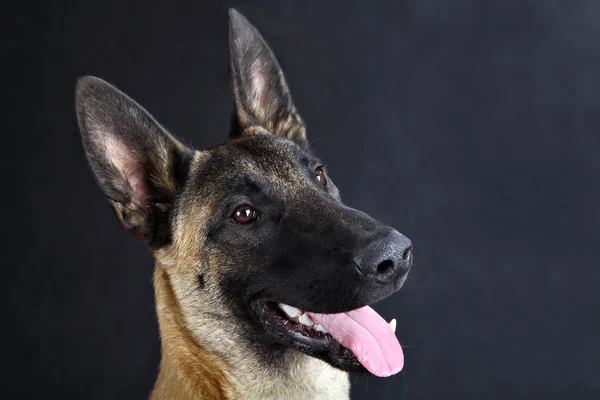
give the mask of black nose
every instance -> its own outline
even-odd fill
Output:
[[[395,230],[392,231],[370,242],[362,252],[357,261],[358,266],[361,273],[381,283],[394,283],[398,278],[407,274],[412,264],[413,259],[412,244],[410,240]]]

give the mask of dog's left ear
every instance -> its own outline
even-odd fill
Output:
[[[249,23],[247,19],[234,9],[230,9],[230,27],[229,40],[231,73],[235,92],[236,110],[234,135],[241,133],[267,132],[291,139],[301,144],[306,144],[305,126],[294,105],[282,71],[274,55],[256,28]]]

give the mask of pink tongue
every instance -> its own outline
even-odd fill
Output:
[[[352,351],[355,356],[366,369],[376,376],[385,377],[398,373],[403,367],[404,359],[402,349],[393,331],[386,321],[375,311],[370,306],[366,306],[346,313],[334,314],[324,314],[308,313],[312,319],[322,325],[335,340],[345,347]]]

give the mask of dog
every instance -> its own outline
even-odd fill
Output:
[[[349,399],[349,372],[369,372],[378,376],[391,376],[403,368],[403,353],[395,334],[395,320],[389,324],[368,305],[390,296],[402,287],[413,261],[412,242],[394,229],[357,210],[345,206],[325,166],[309,148],[305,125],[294,105],[283,74],[273,54],[261,35],[241,14],[231,8],[229,31],[230,63],[235,102],[230,138],[223,144],[207,150],[195,150],[177,140],[135,101],[103,80],[88,75],[79,79],[76,86],[76,112],[85,153],[97,182],[122,225],[146,243],[155,261],[153,280],[161,346],[161,363],[150,399]]]

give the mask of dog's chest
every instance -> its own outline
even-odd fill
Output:
[[[348,374],[331,366],[323,361],[302,355],[296,366],[286,373],[278,373],[274,371],[266,374],[250,375],[245,374],[244,379],[237,379],[236,385],[240,399],[257,400],[273,400],[277,399],[302,400],[308,399],[323,400],[348,400],[350,388]]]

